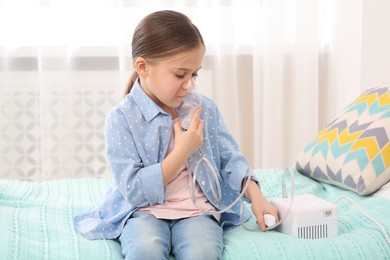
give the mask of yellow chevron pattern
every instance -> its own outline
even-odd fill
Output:
[[[349,143],[358,138],[362,133],[362,131],[354,132],[356,133],[349,134],[349,132],[348,128],[347,128],[340,133],[338,137],[339,137],[339,141],[340,145],[344,145]]]
[[[367,102],[367,105],[370,106],[375,102],[378,98],[377,94],[370,94],[366,95],[362,95],[359,97],[357,99],[354,104],[357,104]]]
[[[337,129],[334,129],[329,132],[324,133],[318,141],[318,143],[320,143],[324,141],[324,140],[328,140],[329,142],[329,144],[333,144],[333,143],[336,139],[338,134],[337,131]]]
[[[379,148],[377,144],[376,138],[372,137],[370,138],[365,138],[360,140],[356,140],[356,141],[352,146],[350,150],[350,151],[354,151],[360,149],[361,149],[365,150],[368,157],[371,161],[380,151]]]
[[[380,106],[384,106],[390,104],[390,95],[389,93],[385,93],[378,98],[379,104]]]
[[[382,150],[381,155],[382,153],[382,158],[384,159],[384,163],[386,168],[390,168],[390,143],[388,143]]]

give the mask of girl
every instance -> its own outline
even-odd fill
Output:
[[[205,46],[201,35],[196,26],[183,14],[172,11],[159,11],[146,16],[136,27],[132,42],[132,55],[135,71],[128,86],[125,99],[109,112],[106,121],[105,132],[108,160],[115,179],[114,185],[108,192],[101,206],[94,211],[75,218],[76,228],[89,239],[119,239],[125,259],[167,259],[171,253],[178,259],[221,259],[223,250],[222,231],[240,224],[240,202],[229,210],[221,214],[202,214],[206,211],[222,210],[235,201],[246,183],[246,173],[249,169],[248,163],[233,138],[229,133],[214,102],[204,96],[201,107],[196,111],[187,130],[183,130],[175,109],[179,106],[188,93],[188,82],[194,79],[201,67],[205,51]],[[261,229],[265,227],[263,215],[267,213],[272,214],[277,220],[277,209],[264,198],[255,178],[251,178],[244,196],[252,202],[252,210]],[[193,188],[188,174],[194,171],[194,164],[203,155],[218,172],[218,179],[221,189],[222,199],[218,200],[213,192],[214,184],[209,181],[205,167],[201,167],[196,176],[196,184]],[[245,209],[243,215],[244,221],[250,217],[250,212]],[[191,193],[195,195],[196,203],[191,200]]]

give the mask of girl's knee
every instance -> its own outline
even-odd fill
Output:
[[[221,259],[222,257],[223,248],[222,244],[213,242],[209,242],[211,243],[198,243],[196,247],[192,249],[193,254],[193,258],[185,258],[188,259],[207,259],[214,260]]]
[[[177,259],[222,259],[223,246],[222,229],[214,219],[207,216],[200,216],[197,217],[186,219],[176,224],[172,236],[173,250]]]
[[[151,259],[158,259],[156,260],[164,259],[168,259],[169,255],[170,249],[164,241],[160,238],[152,238],[148,239],[139,239],[138,243],[128,244],[122,244],[122,253],[126,260]]]
[[[191,245],[188,246],[184,248],[181,248],[181,250],[177,250],[175,255],[177,260],[183,259],[184,260],[201,260],[205,259],[216,260],[222,259],[223,248],[222,244],[210,242],[212,243],[198,243]]]
[[[127,222],[122,231],[122,233],[119,239],[122,249],[122,253],[125,259],[168,259],[170,248],[170,232],[165,222],[155,219],[155,217],[147,213],[140,212],[136,212]]]
[[[207,259],[214,260],[221,259],[224,247],[222,237],[222,235],[220,239],[217,235],[216,237],[204,236],[205,237],[194,236],[195,239],[192,238],[175,243],[174,252],[176,259],[194,260],[196,259],[200,260]]]

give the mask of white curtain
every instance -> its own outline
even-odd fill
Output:
[[[178,1],[102,0],[96,1],[34,0],[0,0],[0,130],[0,178],[38,180],[60,178],[111,177],[106,161],[103,134],[105,113],[122,98],[122,91],[132,71],[130,42],[133,31],[140,18],[155,10],[168,9],[180,11],[189,16],[198,27],[203,35],[207,48],[203,66],[198,79],[199,91],[211,97],[217,102],[230,130],[254,168],[288,167],[293,165],[299,153],[317,132],[360,92],[360,65],[361,1],[304,0]]]

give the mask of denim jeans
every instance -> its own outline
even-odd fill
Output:
[[[171,220],[157,219],[151,214],[140,211],[135,211],[127,221],[119,238],[122,249],[122,253],[126,260],[151,259],[169,259],[170,254],[174,255],[177,260],[183,259],[187,260],[196,259],[222,259],[223,246],[222,229],[216,220],[211,215],[204,215],[176,220]]]

